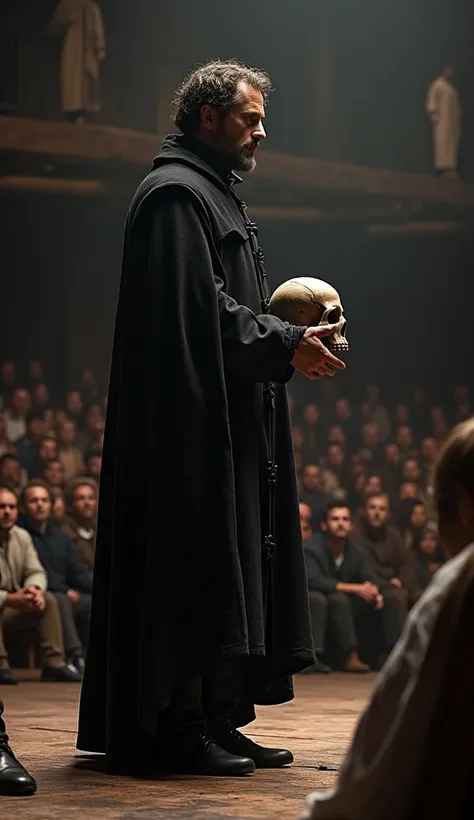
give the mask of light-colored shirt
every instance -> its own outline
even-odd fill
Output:
[[[406,817],[417,782],[417,777],[430,727],[435,717],[439,686],[452,631],[446,630],[441,641],[437,641],[437,652],[427,653],[440,611],[452,586],[458,581],[474,551],[473,543],[442,567],[410,614],[401,637],[379,676],[368,707],[360,719],[352,744],[342,766],[337,786],[332,790],[310,793],[301,820],[402,820]],[[439,749],[440,759],[447,750]]]

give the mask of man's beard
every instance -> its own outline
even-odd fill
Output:
[[[245,148],[254,143],[252,142],[244,145],[238,146],[229,151],[229,161],[231,162],[231,166],[233,170],[244,172],[252,172],[255,168],[257,163],[256,162],[255,156],[250,156],[245,153]]]

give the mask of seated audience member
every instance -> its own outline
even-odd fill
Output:
[[[439,449],[435,439],[431,436],[425,436],[422,440],[421,448],[422,468],[426,478],[433,470]]]
[[[454,391],[454,404],[452,417],[455,424],[468,419],[473,415],[469,389],[467,385],[458,385]]]
[[[42,414],[36,413],[30,413],[26,418],[26,432],[24,436],[18,440],[15,446],[15,453],[29,476],[38,456],[38,450],[43,438],[45,434],[45,423]]]
[[[307,464],[304,468],[302,482],[302,491],[300,500],[308,504],[312,511],[312,524],[314,532],[319,532],[321,521],[324,517],[325,511],[328,505],[334,498],[331,494],[327,493],[324,488],[324,482],[322,469],[319,465],[313,464]]]
[[[312,616],[313,626],[313,645],[315,657],[315,661],[314,665],[304,670],[304,674],[309,674],[313,673],[326,674],[332,670],[321,661],[320,657],[324,651],[325,628],[324,623],[320,622],[316,616],[316,621]],[[305,551],[305,561],[306,559],[306,549],[310,549],[315,537],[313,533],[311,522],[311,508],[307,504],[300,502],[299,507],[301,532],[303,544]],[[320,614],[318,610],[315,614],[317,616]]]
[[[42,478],[49,486],[51,488],[57,487],[63,489],[64,487],[64,464],[58,459],[53,459],[46,464],[44,469]]]
[[[0,458],[0,484],[3,486],[8,486],[17,493],[19,493],[27,480],[27,476],[26,472],[22,467],[18,458],[14,455],[6,454]]]
[[[407,549],[412,549],[416,541],[420,538],[421,534],[425,528],[427,521],[426,507],[424,503],[416,499],[407,499],[405,502],[407,506],[405,512],[404,518],[399,517],[399,529]]]
[[[17,385],[17,371],[16,364],[11,361],[4,361],[0,368],[0,395],[2,403],[2,409],[6,407],[10,403],[13,392]]]
[[[328,442],[338,444],[344,449],[346,442],[346,436],[342,425],[338,424],[333,424],[335,425],[330,426],[328,432]]]
[[[96,523],[97,505],[97,484],[92,478],[80,477],[75,479],[67,486],[65,495],[67,507],[67,516],[61,524],[61,530],[74,544],[76,555],[82,565],[92,573],[94,568],[95,554]]]
[[[96,451],[100,451],[102,453],[104,441],[104,430],[103,428],[95,431],[95,432],[92,438],[91,445],[91,449]]]
[[[366,464],[370,464],[370,468],[373,469],[377,468],[382,462],[382,450],[380,442],[380,435],[377,426],[373,423],[364,424],[362,431],[361,448],[358,455]]]
[[[366,390],[366,394],[365,398],[371,409],[372,421],[378,429],[380,441],[383,442],[388,438],[391,428],[390,418],[387,408],[382,404],[380,394],[380,389],[378,385],[369,385]]]
[[[12,444],[16,444],[26,433],[26,417],[30,410],[30,396],[29,391],[23,388],[15,388],[12,395],[11,400],[4,411],[4,415],[6,430],[6,437]]]
[[[417,497],[425,503],[427,502],[426,487],[423,480],[420,466],[418,460],[414,458],[407,458],[403,465],[402,472],[402,483],[415,483],[418,489]]]
[[[95,403],[99,400],[99,391],[96,385],[95,375],[93,370],[88,367],[83,367],[81,374],[81,395],[86,406],[89,406]]]
[[[42,362],[38,360],[30,360],[27,371],[28,371],[27,381],[30,389],[34,387],[35,385],[44,381],[44,370]]]
[[[395,440],[399,449],[402,462],[408,458],[417,458],[418,454],[414,445],[413,429],[408,425],[400,425],[396,431]]]
[[[86,416],[86,424],[85,433],[87,437],[87,445],[88,447],[92,446],[97,432],[103,430],[105,422],[104,420],[102,408],[100,404],[94,403],[88,409]]]
[[[78,682],[80,678],[76,671],[66,666],[63,650],[61,624],[57,601],[50,592],[46,592],[47,582],[46,574],[28,533],[16,525],[18,517],[18,505],[17,496],[8,488],[0,486],[0,684],[13,684],[17,682],[11,673],[3,636],[8,636],[32,627],[37,627],[42,654],[43,680],[70,682]]]
[[[37,383],[31,389],[33,412],[42,414],[47,410],[51,410],[51,397],[47,386],[42,383]]]
[[[413,599],[415,584],[413,555],[406,548],[398,530],[389,525],[390,511],[390,504],[388,495],[377,493],[367,497],[359,522],[355,539],[365,550],[372,564],[376,584],[385,598],[395,599],[399,615],[399,633],[402,628],[408,612],[409,604]]]
[[[49,436],[44,436],[39,443],[36,455],[31,464],[29,471],[29,479],[43,477],[45,468],[51,461],[57,460],[58,456],[58,446],[56,440]]]
[[[76,422],[68,420],[63,423],[58,431],[58,446],[59,444],[58,457],[64,468],[64,481],[68,482],[84,472],[83,456],[80,450],[75,444],[77,435]]]
[[[7,454],[13,453],[13,446],[6,437],[6,429],[4,415],[3,413],[0,413],[0,458]]]
[[[341,427],[345,435],[348,452],[353,452],[357,444],[358,435],[359,431],[359,427],[353,415],[351,404],[347,398],[337,398],[335,404],[334,415],[337,425]],[[333,441],[334,440],[331,436],[329,440]]]
[[[358,518],[362,510],[365,499],[365,490],[367,482],[367,476],[363,473],[356,473],[350,481],[346,500],[349,507],[354,518]]]
[[[397,428],[401,425],[410,425],[410,412],[408,406],[404,404],[398,404],[395,409],[394,416],[395,427]]]
[[[399,490],[398,497],[399,502],[403,502],[407,499],[419,499],[419,489],[416,483],[412,482],[403,482],[400,486]]]
[[[67,393],[65,405],[66,413],[66,418],[75,422],[77,432],[82,432],[84,425],[84,403],[81,394],[77,391],[71,391]]]
[[[320,417],[320,410],[317,404],[311,403],[305,406],[303,410],[303,415],[302,430],[304,438],[304,449],[305,457],[309,460],[313,460],[318,459],[321,452],[321,446],[325,439],[323,427]]]
[[[369,668],[359,657],[360,643],[367,644],[373,636],[379,633],[381,611],[385,602],[376,585],[373,571],[368,558],[363,549],[349,539],[352,527],[350,509],[339,502],[335,502],[327,507],[325,518],[321,525],[322,532],[304,543],[311,617],[314,642],[320,653],[323,648],[335,656],[337,665],[342,667],[346,672],[355,673],[368,672]]]
[[[437,446],[440,446],[446,439],[449,433],[449,424],[445,418],[439,418],[433,422],[432,427],[432,432],[436,442]]]
[[[336,442],[330,442],[324,462],[323,473],[324,488],[326,492],[333,494],[336,498],[346,498],[346,488],[348,484],[348,473],[349,467],[342,446]]]
[[[42,565],[46,571],[49,591],[55,595],[61,616],[66,656],[76,669],[82,672],[84,667],[84,656],[87,648],[90,619],[92,580],[92,574],[82,566],[76,556],[73,543],[67,536],[52,524],[51,519],[52,506],[49,487],[45,483],[34,480],[24,487],[22,495],[22,506],[26,519],[25,527],[30,534]]]
[[[400,483],[401,476],[402,462],[399,448],[396,442],[387,442],[384,446],[383,462],[380,471],[383,479],[383,483],[391,499],[395,500]]]
[[[424,526],[418,537],[414,542],[413,547],[415,559],[415,571],[418,597],[422,594],[436,573],[447,560],[447,555],[445,549],[440,543],[437,529],[433,522]]]
[[[371,494],[376,493],[383,493],[383,488],[382,479],[380,475],[376,473],[372,473],[368,472],[364,489],[364,496],[366,497]]]
[[[66,516],[66,508],[63,490],[59,487],[50,488],[50,492],[52,504],[52,524],[61,528],[62,523]]]
[[[438,571],[411,613],[401,637],[379,677],[367,708],[361,718],[334,789],[314,793],[309,796],[302,820],[421,820],[438,817],[453,820],[470,820],[473,814],[472,773],[474,764],[472,692],[474,687],[474,666],[470,658],[471,645],[470,630],[474,615],[474,419],[456,426],[440,452],[435,473],[435,500],[439,521],[441,538],[452,558]],[[451,767],[449,777],[433,776],[440,762],[446,758],[446,753],[456,755],[456,765]]]
[[[102,450],[95,448],[86,453],[85,464],[85,476],[93,479],[99,486],[102,464]]]

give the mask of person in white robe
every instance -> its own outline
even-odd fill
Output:
[[[63,112],[71,122],[84,123],[87,113],[100,111],[100,65],[106,57],[105,31],[101,9],[94,0],[59,0],[49,27],[49,33],[63,35],[60,70],[61,104]]]
[[[426,110],[431,120],[433,135],[433,154],[434,166],[437,173],[457,174],[462,112],[458,93],[453,83],[455,73],[451,67],[446,67],[438,78],[430,85],[426,102]]]
[[[351,746],[342,766],[335,789],[310,794],[301,820],[416,820],[439,816],[446,820],[470,820],[474,815],[474,711],[472,707],[474,688],[474,659],[472,655],[472,624],[474,620],[474,422],[472,418],[455,428],[439,455],[435,476],[435,489],[441,538],[452,558],[437,574],[409,616],[403,633],[380,675],[367,708],[360,720]]]

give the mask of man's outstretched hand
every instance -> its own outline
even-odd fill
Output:
[[[336,369],[343,370],[346,366],[343,361],[334,356],[320,339],[332,335],[335,331],[338,325],[321,325],[323,326],[310,327],[306,330],[301,340],[291,363],[293,367],[307,377],[313,380],[327,375],[334,376]]]

